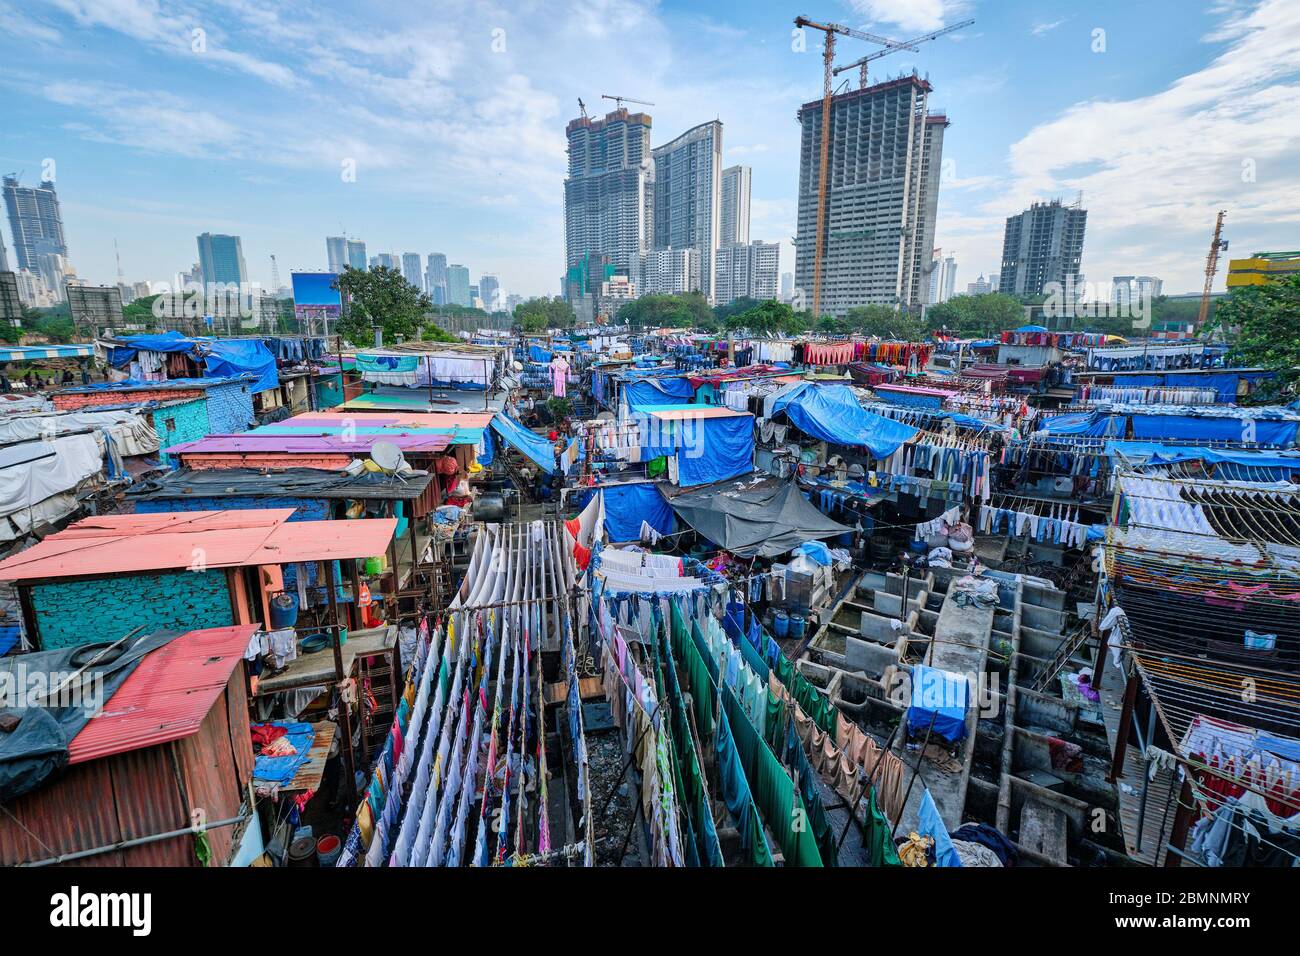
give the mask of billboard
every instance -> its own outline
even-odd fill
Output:
[[[331,272],[292,272],[291,276],[295,316],[300,319],[330,318],[337,319],[341,312],[341,295],[338,289],[332,287],[338,279],[338,274]]]

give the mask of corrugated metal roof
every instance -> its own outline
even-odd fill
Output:
[[[190,631],[147,655],[95,717],[88,721],[69,745],[69,764],[77,764],[186,737],[196,733],[227,683],[259,625],[253,624]]]
[[[215,568],[365,557],[383,552],[396,527],[396,518],[387,518],[286,524],[294,508],[100,516],[83,520],[0,563],[0,580],[26,581],[77,576],[92,576],[196,567]]]
[[[172,446],[164,450],[171,455],[213,453],[253,453],[276,452],[306,454],[329,453],[345,453],[367,456],[377,441],[389,441],[405,451],[434,452],[443,451],[450,445],[452,436],[448,434],[404,434],[396,431],[390,435],[359,434],[351,440],[341,435],[299,434],[263,434],[245,433],[233,435],[211,435],[201,439]]]

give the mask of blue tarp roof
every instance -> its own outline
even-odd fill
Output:
[[[642,460],[663,456],[676,456],[678,464],[678,485],[688,487],[730,479],[753,471],[754,436],[752,415],[738,412],[725,417],[693,418],[669,421],[649,420],[642,432]],[[651,411],[703,409],[707,406],[669,404],[650,409]]]
[[[812,437],[836,444],[865,447],[875,459],[888,458],[901,445],[917,434],[917,429],[865,410],[858,402],[851,389],[844,385],[819,386],[805,381],[776,399],[773,405],[773,415],[783,411],[792,424]]]
[[[108,353],[108,363],[117,368],[126,368],[141,350],[163,353],[183,353],[203,362],[207,377],[224,378],[249,373],[256,377],[252,387],[255,392],[277,387],[279,383],[275,358],[261,339],[193,337],[171,331],[163,333],[134,335],[120,337],[124,345],[111,348]]]
[[[910,706],[907,712],[908,733],[913,736],[923,736],[933,721],[932,732],[953,743],[966,736],[966,717],[969,700],[969,686],[965,676],[918,664],[912,670],[912,693]]]
[[[623,395],[628,405],[634,407],[643,407],[677,405],[694,397],[695,389],[686,378],[672,378],[659,381],[651,379],[624,383]]]
[[[600,491],[604,497],[605,529],[610,542],[623,542],[639,540],[641,525],[643,520],[661,534],[673,533],[675,522],[673,511],[654,483],[644,482],[605,486]]]
[[[1130,458],[1145,458],[1152,464],[1169,464],[1186,461],[1203,461],[1209,463],[1228,463],[1261,468],[1288,467],[1300,471],[1300,452],[1283,453],[1242,450],[1228,450],[1191,446],[1174,446],[1153,442],[1127,441],[1111,441],[1106,444],[1106,454],[1113,456],[1119,452]]]
[[[554,444],[549,439],[530,430],[503,412],[497,412],[491,422],[491,427],[505,442],[520,451],[548,474],[553,474],[555,470]]]

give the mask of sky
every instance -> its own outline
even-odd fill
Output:
[[[270,287],[272,253],[287,284],[289,270],[325,268],[325,235],[344,234],[366,241],[369,252],[441,252],[479,275],[497,274],[507,294],[555,295],[563,268],[564,129],[582,99],[594,116],[614,107],[602,93],[650,101],[655,146],[708,119],[723,121],[723,162],[753,167],[752,238],[783,242],[781,271],[792,271],[798,164],[797,108],[821,95],[821,33],[794,33],[796,13],[903,40],[972,18],[975,24],[871,64],[878,80],[916,70],[933,84],[930,109],[949,115],[936,244],[958,260],[957,288],[999,268],[1004,220],[1035,200],[1082,197],[1089,214],[1082,272],[1094,283],[1133,273],[1161,276],[1167,293],[1199,292],[1216,212],[1226,208],[1230,255],[1300,247],[1300,2],[1289,0],[920,0],[822,0],[800,8],[757,0],[718,3],[622,0],[400,3],[119,0],[0,1],[0,169],[33,182],[52,169],[62,204],[70,261],[91,283],[116,281],[115,239],[127,281],[166,281],[197,259],[195,236],[204,231],[240,234],[251,279]],[[839,64],[879,48],[856,39],[839,39]]]

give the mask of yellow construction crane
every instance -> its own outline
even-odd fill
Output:
[[[654,106],[655,104],[650,102],[637,100],[629,97],[614,95],[602,94],[602,98],[615,101],[616,105],[616,109],[622,109],[624,101],[648,106]]]
[[[1218,214],[1211,244],[1206,263],[1204,288],[1199,311],[1196,329],[1198,334],[1207,321],[1212,287],[1217,270],[1219,256],[1220,252],[1228,248],[1228,241],[1222,238],[1222,230],[1227,210],[1220,210]]]
[[[969,19],[905,41],[901,41],[900,45],[891,47],[871,53],[849,64],[834,68],[831,75],[835,76],[855,68],[860,68],[859,88],[865,88],[868,83],[868,63],[872,61],[896,52],[901,49],[915,49],[915,45],[933,40],[939,37],[974,24],[975,19]]]

